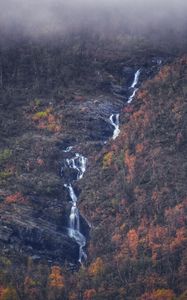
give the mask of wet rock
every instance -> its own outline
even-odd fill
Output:
[[[82,216],[80,214],[80,227],[81,233],[85,236],[87,240],[89,239],[90,227],[91,226],[87,220]]]
[[[60,150],[64,150],[68,148],[69,147],[70,147],[75,144],[76,140],[75,138],[64,138],[63,141],[60,141],[56,142],[56,147]]]
[[[74,169],[68,167],[66,163],[66,161],[64,161],[61,163],[60,170],[60,175],[64,182],[65,182],[69,183],[77,179],[77,177],[78,171]]]
[[[89,136],[88,140],[96,141],[101,140],[105,140],[112,136],[113,131],[113,127],[105,120],[101,119],[93,119],[88,123],[87,127],[88,133],[89,131]]]
[[[11,215],[10,212],[6,212],[6,218],[4,218],[3,223],[7,225],[0,226],[0,242],[1,244],[6,242],[6,248],[10,250],[12,246],[15,251],[22,252],[26,253],[32,256],[46,258],[57,261],[62,262],[66,260],[73,262],[77,261],[79,253],[79,248],[75,241],[69,237],[65,231],[59,230],[55,224],[41,218],[36,219],[30,214],[31,210],[27,208],[19,208],[15,206],[14,210],[17,210],[17,214],[16,217]]]

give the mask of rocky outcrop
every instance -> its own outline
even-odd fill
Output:
[[[1,215],[0,226],[0,245],[5,247],[1,250],[5,253],[11,253],[11,251],[15,251],[24,255],[28,255],[34,258],[51,261],[57,261],[63,263],[67,260],[70,262],[74,263],[78,260],[79,250],[78,246],[73,240],[68,237],[66,230],[62,226],[58,225],[58,226],[48,220],[44,219],[41,213],[41,216],[36,216],[31,207],[27,206],[27,207],[15,204],[7,206],[5,211],[3,215]]]

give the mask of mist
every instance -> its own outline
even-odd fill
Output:
[[[43,0],[0,0],[0,29],[1,33],[9,33],[18,35],[22,33],[34,36],[62,34],[71,31],[76,31],[85,28],[90,28],[102,32],[114,30],[125,30],[131,32],[135,32],[139,33],[154,30],[159,31],[163,31],[163,29],[172,30],[176,32],[181,32],[186,29],[187,11],[187,4],[186,0],[135,0],[133,1],[127,0]]]

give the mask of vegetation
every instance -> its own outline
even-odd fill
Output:
[[[151,45],[146,38],[132,38],[122,35],[105,39],[93,33],[85,36],[71,36],[64,40],[54,41],[53,47],[46,42],[32,44],[24,40],[21,45],[2,47],[0,68],[1,72],[1,108],[0,113],[2,138],[0,142],[0,210],[1,214],[0,259],[0,300],[136,300],[184,300],[187,296],[185,274],[186,276],[187,248],[186,227],[187,191],[186,187],[187,167],[186,149],[187,131],[187,100],[187,57],[181,54],[187,48],[179,49],[172,53],[172,45],[165,43]],[[67,225],[67,217],[69,213],[69,198],[63,188],[63,179],[59,176],[62,160],[69,156],[63,152],[65,144],[74,145],[76,141],[89,159],[88,176],[77,184],[77,189],[80,193],[81,212],[92,224],[87,252],[88,259],[85,265],[76,266],[63,259],[64,252],[60,253],[60,259],[47,257],[47,246],[55,254],[58,249],[41,233],[51,232],[60,234]],[[124,66],[146,66],[156,55],[162,55],[165,60],[165,66],[161,68],[157,75],[144,82],[133,103],[124,107],[120,119],[122,124],[119,137],[102,147],[99,138],[93,143],[94,114],[93,108],[98,107],[103,100],[102,95],[109,97],[111,77],[118,84]],[[38,227],[42,227],[38,238],[35,242]],[[19,239],[22,234],[24,238],[23,246]],[[88,133],[90,125],[91,134]]]
[[[10,158],[12,154],[12,150],[8,149],[3,149],[5,150],[0,151],[0,163],[2,163],[9,159]]]
[[[97,229],[93,230],[90,245],[90,259],[94,267],[94,261],[103,260],[103,274],[97,278],[89,277],[87,271],[83,281],[87,282],[87,288],[94,289],[96,293],[93,299],[178,299],[176,295],[182,294],[185,290],[184,267],[186,259],[186,218],[185,214],[186,208],[186,188],[184,180],[186,176],[186,156],[185,152],[186,138],[186,119],[185,115],[187,110],[183,90],[187,76],[187,61],[185,56],[172,65],[164,67],[157,76],[147,82],[139,92],[137,96],[137,102],[129,114],[129,110],[124,111],[125,124],[121,130],[120,138],[115,141],[115,146],[111,145],[103,158],[112,176],[107,179],[99,158],[96,165],[101,174],[96,176],[94,171],[87,185],[91,191],[97,185],[97,189],[92,197],[83,194],[83,204],[89,200],[89,209],[93,212],[88,216]],[[111,208],[115,197],[115,206]],[[109,159],[112,151],[112,160]],[[104,295],[101,291],[104,286]]]

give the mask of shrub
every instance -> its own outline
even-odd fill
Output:
[[[52,108],[48,107],[50,108],[48,108],[44,111],[40,111],[34,114],[32,118],[34,121],[38,121],[42,119],[46,119],[50,114],[52,112]]]
[[[6,171],[1,171],[0,174],[0,180],[4,180],[10,177],[11,175],[12,177],[12,173],[13,172],[9,171],[4,170]]]
[[[12,153],[12,150],[11,150],[7,148],[1,151],[0,152],[0,163],[2,163],[11,157]]]
[[[10,204],[11,203],[18,203],[25,204],[27,203],[27,199],[19,192],[14,193],[16,194],[12,194],[8,196],[5,198],[5,202]]]
[[[103,158],[103,166],[104,168],[108,167],[112,164],[113,156],[113,152],[112,151],[107,153],[106,153]]]

